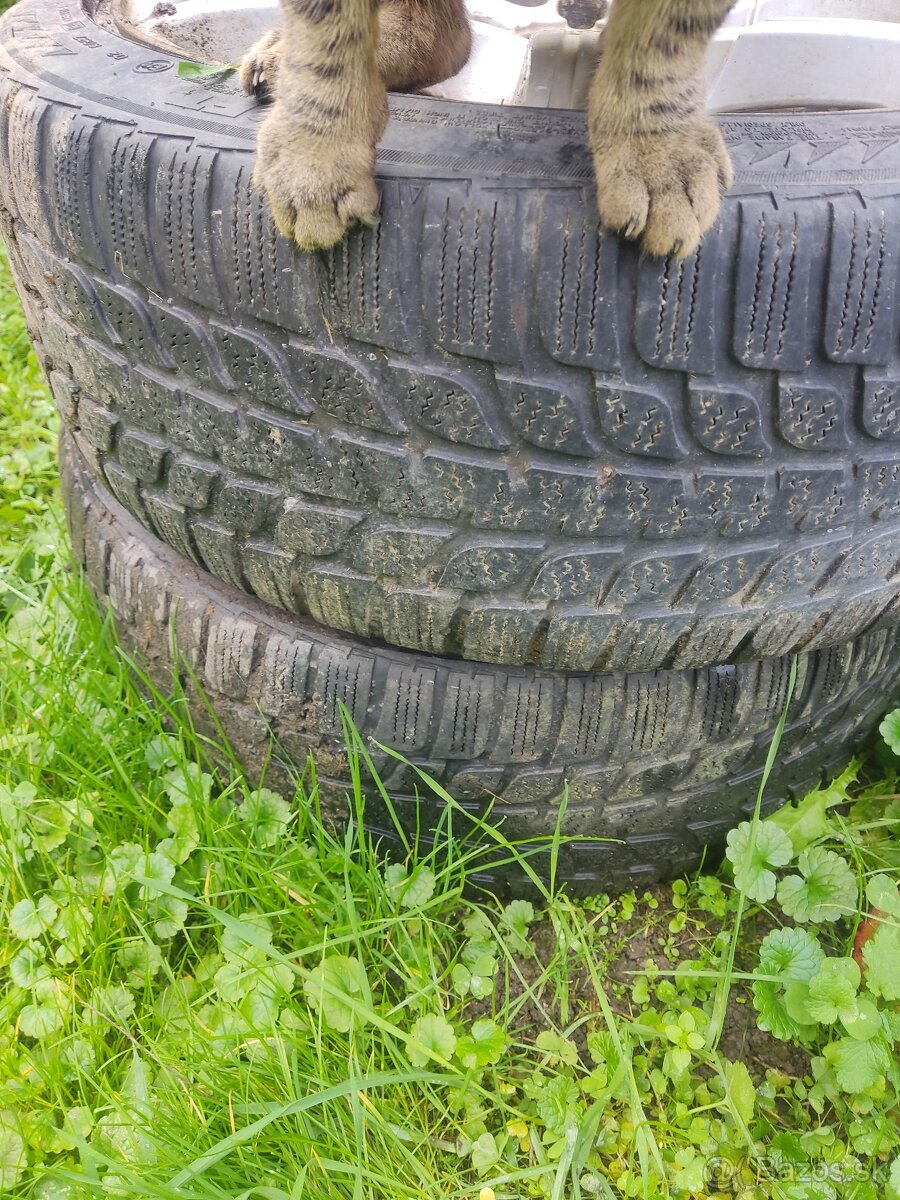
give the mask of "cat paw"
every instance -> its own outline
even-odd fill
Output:
[[[281,52],[281,36],[280,29],[273,29],[263,36],[247,53],[238,70],[238,79],[242,88],[259,102],[264,103],[271,101],[274,96],[274,88]]]
[[[324,249],[338,243],[354,222],[374,223],[379,202],[379,194],[374,179],[375,143],[381,131],[370,137],[352,137],[336,127],[314,135],[306,125],[296,123],[277,106],[260,127],[254,182],[268,199],[277,228],[304,250]]]
[[[722,193],[732,184],[733,174],[728,152],[717,126],[707,119],[698,119],[684,129],[648,136],[634,135],[630,137],[595,134],[592,141],[600,218],[603,224],[630,239],[639,239],[644,249],[652,255],[685,257],[697,248],[702,236],[716,220]]]

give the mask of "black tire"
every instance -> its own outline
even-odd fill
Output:
[[[789,658],[701,670],[593,675],[467,663],[378,646],[289,617],[198,570],[148,533],[95,482],[83,460],[64,442],[63,485],[74,549],[99,600],[110,605],[122,641],[164,693],[173,686],[173,639],[183,660],[180,675],[196,724],[210,730],[209,711],[194,687],[198,680],[238,757],[257,777],[273,733],[277,743],[266,777],[282,787],[313,751],[322,790],[337,814],[347,787],[338,702],[344,702],[363,737],[391,746],[428,771],[467,809],[482,815],[498,796],[492,815],[511,839],[552,835],[564,789],[569,791],[561,832],[578,840],[563,845],[557,877],[581,893],[620,889],[679,874],[697,865],[705,849],[714,860],[728,829],[752,812],[763,764],[786,693]],[[814,787],[830,769],[840,767],[883,712],[900,679],[900,647],[893,632],[878,631],[848,644],[800,656],[796,689],[780,753],[766,793],[765,811]],[[409,836],[435,829],[443,806],[411,769],[373,748],[373,756]],[[367,815],[372,828],[391,840],[391,829],[372,787]],[[478,880],[489,886],[521,886],[523,880],[485,871]]]
[[[63,415],[94,471],[145,526],[226,582],[327,625],[411,648],[472,659],[564,669],[628,670],[741,661],[841,643],[897,615],[900,544],[900,373],[897,366],[900,157],[896,112],[735,117],[722,120],[738,179],[701,251],[684,262],[651,260],[597,227],[583,114],[397,98],[379,156],[382,220],[327,254],[301,255],[278,236],[250,181],[259,109],[231,82],[179,79],[174,58],[137,45],[55,0],[22,0],[0,23],[0,218],[36,339]]]

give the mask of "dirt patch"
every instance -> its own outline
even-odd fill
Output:
[[[756,1022],[757,1015],[750,998],[749,989],[740,988],[733,991],[729,1000],[724,1029],[719,1048],[723,1056],[729,1060],[744,1062],[754,1080],[762,1080],[767,1069],[776,1069],[794,1078],[802,1078],[810,1073],[810,1055],[799,1046],[778,1040],[758,1028]]]
[[[637,899],[631,920],[609,921],[609,932],[601,937],[603,948],[601,982],[613,1012],[626,1021],[641,1013],[630,997],[637,976],[647,972],[649,963],[669,974],[678,962],[697,959],[700,938],[706,945],[722,928],[722,920],[704,913],[702,930],[690,919],[679,932],[669,933],[669,923],[678,916],[669,885],[658,885],[646,891],[656,907],[644,899]],[[548,1026],[548,1019],[565,1024],[587,1014],[597,1013],[597,1021],[580,1024],[573,1038],[587,1066],[586,1038],[588,1030],[603,1023],[591,974],[574,951],[567,971],[546,969],[558,952],[556,935],[550,920],[542,920],[531,926],[529,936],[535,947],[534,957],[516,957],[517,971],[509,970],[506,986],[511,1008],[517,1009],[511,1031],[524,1041],[531,1041]],[[727,1059],[744,1062],[755,1081],[763,1081],[767,1069],[777,1069],[797,1078],[810,1074],[810,1056],[801,1048],[778,1040],[758,1028],[748,984],[736,980],[730,996],[720,1050]],[[755,963],[755,948],[770,927],[767,921],[755,919],[747,924],[742,941],[747,947],[736,963],[738,971],[749,971]],[[471,1001],[467,1009],[473,1017],[492,1014],[492,1000]],[[608,919],[601,914],[597,916],[598,925]],[[565,989],[560,989],[560,977],[565,978]]]

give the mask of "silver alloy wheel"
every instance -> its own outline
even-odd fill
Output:
[[[738,0],[709,50],[706,67],[708,103],[715,112],[737,112],[889,109],[900,107],[900,0]],[[431,94],[453,100],[559,108],[582,108],[603,25],[587,31],[571,31],[556,11],[556,0],[534,7],[498,0],[468,0],[476,38],[470,63],[456,77],[431,90]],[[279,22],[277,5],[253,0],[112,0],[110,14],[121,31],[133,39],[201,61],[235,63],[261,34]]]

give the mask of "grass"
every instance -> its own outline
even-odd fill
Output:
[[[78,575],[70,572],[55,482],[54,417],[4,265],[0,267],[0,1195],[53,1200],[136,1197],[260,1200],[434,1200],[438,1197],[525,1198],[873,1200],[900,1196],[896,1065],[900,851],[896,756],[885,745],[797,809],[741,828],[724,869],[634,894],[575,903],[562,890],[525,903],[475,902],[463,887],[477,852],[447,846],[385,866],[361,828],[368,774],[360,763],[345,830],[330,829],[319,818],[312,769],[290,798],[206,771],[209,747],[181,720],[176,697],[148,705]],[[895,713],[884,734],[900,751],[900,720]],[[854,956],[854,938],[875,931]]]

